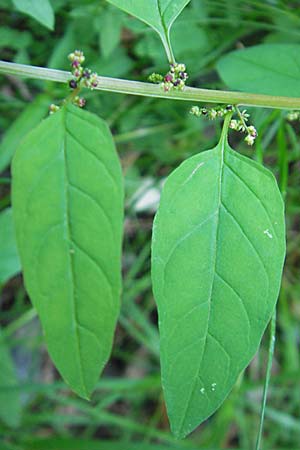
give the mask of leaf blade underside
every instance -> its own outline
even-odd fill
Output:
[[[170,49],[169,36],[172,25],[181,12],[190,1],[191,0],[149,0],[145,1],[125,0],[107,0],[108,2],[139,19],[154,29],[159,35],[162,41],[168,56],[170,59]]]
[[[13,209],[18,246],[24,271],[25,283],[30,297],[39,314],[43,327],[50,355],[64,379],[76,393],[85,398],[89,397],[110,354],[116,320],[119,312],[121,283],[120,267],[123,213],[123,190],[121,170],[109,129],[102,120],[91,114],[69,105],[45,120],[25,139],[19,148],[13,161]]]
[[[279,291],[285,248],[283,203],[273,175],[261,166],[231,150],[224,135],[216,148],[197,155],[184,162],[168,179],[164,188],[153,231],[152,258],[152,276],[154,295],[158,306],[161,348],[162,383],[165,395],[172,431],[179,438],[185,437],[220,406],[232,388],[240,372],[247,366],[257,350],[263,333],[274,309]]]

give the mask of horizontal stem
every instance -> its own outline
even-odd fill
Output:
[[[98,76],[98,86],[94,89],[105,91],[142,96],[162,98],[194,102],[215,103],[221,103],[237,105],[271,108],[282,109],[300,109],[300,98],[256,94],[252,94],[241,92],[206,89],[187,87],[182,91],[176,91],[166,92],[158,85],[149,83]],[[70,72],[33,66],[0,61],[0,73],[58,82],[66,83],[70,80],[72,76]]]

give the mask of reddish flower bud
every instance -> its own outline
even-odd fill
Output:
[[[169,72],[164,78],[165,81],[168,82],[172,82],[173,78],[173,77]]]

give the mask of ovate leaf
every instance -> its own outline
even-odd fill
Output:
[[[169,176],[164,188],[153,231],[152,268],[153,289],[159,312],[161,351],[162,380],[172,431],[179,437],[184,437],[218,408],[231,390],[241,371],[246,367],[257,350],[263,333],[274,309],[278,294],[285,252],[285,233],[283,201],[273,175],[260,165],[234,152],[228,145],[225,132],[216,148],[199,154],[187,160]]]
[[[119,310],[121,282],[120,269],[123,204],[123,186],[120,166],[109,129],[102,120],[69,104],[48,118],[29,134],[18,149],[13,161],[13,186],[12,199],[17,238],[27,290],[40,317],[51,357],[63,377],[73,390],[83,397],[88,398],[110,354],[115,325]]]
[[[170,30],[173,23],[184,8],[191,0],[137,0],[139,1],[131,0],[106,0],[114,5],[144,22],[154,29],[159,35],[164,45],[169,60],[172,61],[173,57],[170,42]]]
[[[17,381],[14,364],[9,351],[3,338],[1,330],[0,333],[0,420],[2,421],[11,427],[15,427],[19,425],[21,414],[21,403],[18,389],[17,391],[12,388],[17,385]]]
[[[18,273],[21,269],[20,259],[19,258],[15,236],[14,226],[11,208],[8,208],[0,213],[0,278],[0,286],[6,282],[12,277]]]
[[[220,59],[217,65],[218,71],[222,79],[229,88],[239,90],[255,93],[259,93],[280,96],[300,97],[300,45],[292,44],[265,44],[232,52]]]
[[[54,14],[53,9],[49,0],[12,0],[14,5],[17,10],[32,17],[47,28],[53,31],[54,25]]]

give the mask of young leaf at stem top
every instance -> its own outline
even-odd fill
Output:
[[[100,118],[68,104],[46,119],[26,137],[18,149],[13,160],[13,183],[12,200],[17,239],[27,289],[31,299],[41,319],[50,355],[64,379],[76,393],[85,398],[89,397],[110,354],[115,325],[119,311],[121,284],[120,272],[123,213],[123,185],[120,165],[108,127]]]
[[[257,350],[264,331],[274,310],[279,290],[285,251],[284,205],[274,177],[267,169],[233,151],[227,143],[227,130],[231,115],[227,115],[219,144],[213,149],[199,154],[187,160],[169,176],[164,188],[153,231],[152,258],[152,275],[154,294],[158,306],[161,350],[162,383],[172,430],[177,437],[183,438],[218,408],[231,390],[241,371],[247,366]]]
[[[191,0],[107,0],[107,1],[144,22],[154,29],[159,35],[163,43],[168,59],[170,63],[175,63],[175,60],[170,41],[170,31],[173,23],[184,8]]]

